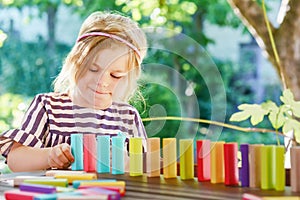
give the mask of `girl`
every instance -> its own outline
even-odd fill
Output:
[[[126,17],[112,13],[94,12],[82,24],[76,43],[67,57],[60,73],[54,82],[54,93],[39,94],[35,97],[25,115],[20,128],[4,132],[0,137],[0,149],[11,171],[28,171],[52,168],[67,169],[74,160],[70,147],[70,135],[78,133],[105,134],[113,136],[121,132],[128,137],[144,137],[144,149],[145,145],[146,134],[139,115],[136,109],[127,103],[136,88],[141,69],[141,63],[146,54],[146,48],[147,44],[145,35],[135,22]]]

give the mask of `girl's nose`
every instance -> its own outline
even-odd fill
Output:
[[[108,83],[104,82],[100,82],[100,86],[104,87],[108,87],[110,85]]]
[[[98,87],[108,87],[109,85],[109,73],[105,72],[99,77],[99,80],[98,78],[97,83]]]

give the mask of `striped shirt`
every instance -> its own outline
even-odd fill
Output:
[[[68,94],[48,93],[36,95],[25,114],[21,127],[17,129],[8,130],[1,134],[0,139],[0,148],[1,154],[6,158],[14,141],[22,144],[28,146],[41,148],[46,147],[51,147],[61,143],[70,143],[70,135],[79,133],[116,136],[120,133],[125,134],[127,139],[131,137],[139,137],[143,138],[143,145],[146,149],[146,140],[147,136],[142,122],[138,112],[134,107],[128,104],[113,102],[109,108],[101,110],[97,110],[90,108],[81,107],[73,104]]]

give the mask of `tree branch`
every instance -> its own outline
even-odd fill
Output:
[[[215,121],[203,119],[195,118],[182,117],[172,116],[167,116],[165,117],[156,117],[148,118],[144,118],[141,120],[145,122],[148,121],[159,121],[164,120],[183,121],[187,121],[192,122],[209,124],[231,129],[244,132],[252,132],[269,133],[273,133],[278,134],[287,138],[288,138],[293,141],[296,142],[296,140],[286,135],[281,132],[275,130],[260,128],[251,128],[249,127],[247,128],[233,125]]]
[[[279,71],[279,67],[276,62],[273,51],[267,28],[265,21],[263,12],[262,8],[258,5],[256,1],[250,0],[227,0],[227,1],[237,15],[242,21],[256,40],[261,49],[265,51],[269,57],[270,62],[274,65],[278,73]],[[276,30],[270,21],[270,27],[273,34],[274,35],[276,34]]]

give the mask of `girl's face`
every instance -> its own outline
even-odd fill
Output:
[[[97,55],[95,59],[88,68],[86,73],[78,80],[77,86],[74,90],[72,97],[73,102],[79,106],[88,107],[99,109],[105,109],[109,107],[112,103],[112,99],[113,95],[116,91],[116,87],[120,81],[126,77],[128,73],[128,62],[129,58],[128,53],[128,47],[121,45],[121,46],[104,49],[100,51]]]

